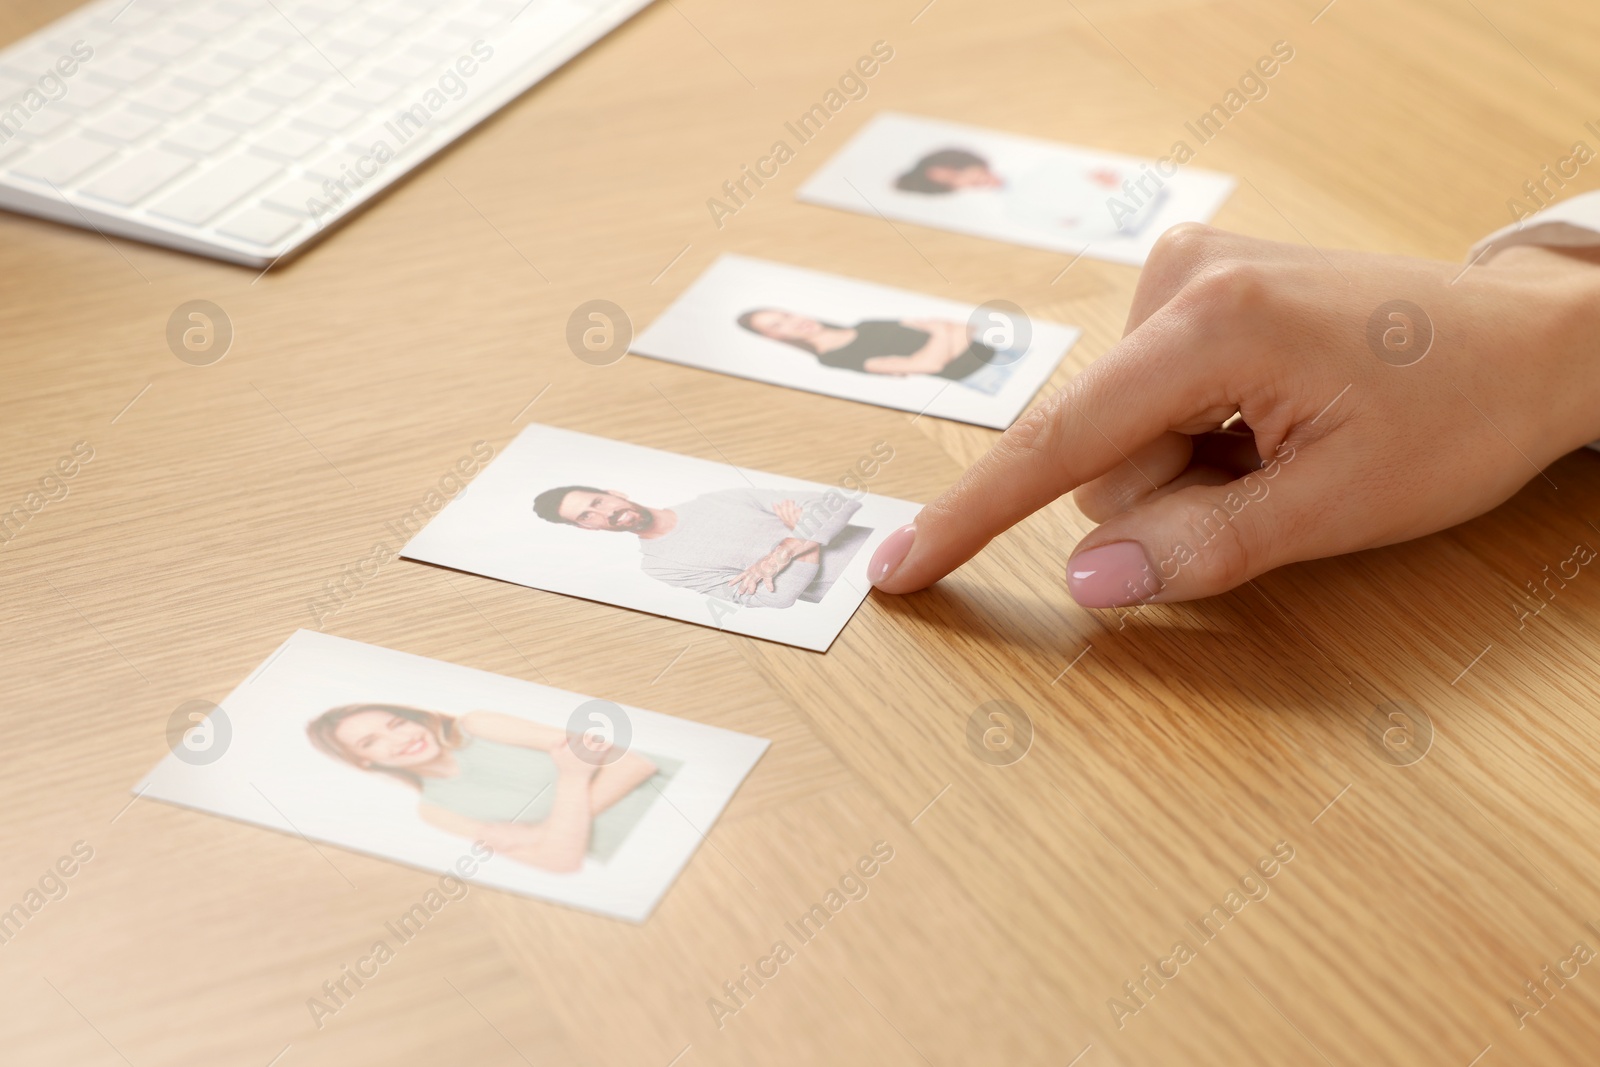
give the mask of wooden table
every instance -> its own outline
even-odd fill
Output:
[[[480,438],[501,447],[529,419],[830,483],[880,440],[895,449],[873,491],[926,501],[987,446],[994,433],[644,360],[591,367],[566,348],[567,315],[590,298],[617,301],[642,328],[720,252],[741,252],[973,302],[998,297],[1087,330],[1056,385],[1117,339],[1137,271],[797,204],[792,190],[877,109],[891,108],[1156,157],[1280,40],[1296,55],[1194,160],[1242,177],[1218,224],[1285,240],[1461,259],[1473,239],[1509,220],[1506,202],[1600,117],[1600,11],[1581,1],[1145,0],[744,3],[672,0],[653,7],[447,151],[301,259],[266,275],[22,217],[0,216],[3,508],[10,509],[82,441],[94,458],[0,550],[6,708],[0,908],[19,899],[79,841],[93,856],[0,952],[0,1059],[9,1065],[679,1064],[1338,1065],[1592,1064],[1600,1030],[1600,963],[1584,966],[1535,1013],[1523,985],[1600,940],[1594,649],[1600,646],[1600,578],[1578,578],[1520,630],[1525,590],[1582,542],[1600,546],[1600,458],[1569,456],[1495,514],[1413,544],[1285,570],[1220,599],[1117,616],[1078,609],[1064,591],[1063,561],[1088,523],[1065,499],[1025,522],[935,590],[900,600],[873,596],[825,656],[391,559],[321,628],[337,634],[767,736],[774,744],[654,916],[641,927],[481,889],[452,907],[318,1030],[306,1004],[433,881],[415,870],[140,799],[129,788],[164,753],[166,721],[183,701],[221,698],[296,627],[316,627],[312,606]],[[720,230],[705,203],[881,39],[895,52],[870,85]],[[731,1014],[709,1008],[878,841],[894,851],[869,888]],[[237,330],[226,359],[201,368],[175,360],[163,338],[169,313],[192,298],[217,302]],[[995,766],[968,748],[968,719],[991,700],[1022,708],[1034,733],[1024,759]],[[1387,748],[1371,722],[1391,700],[1421,708],[1433,726]],[[68,0],[0,11],[0,39],[11,40],[69,10]]]

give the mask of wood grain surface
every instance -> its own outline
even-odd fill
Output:
[[[833,483],[881,440],[895,449],[871,490],[928,501],[995,438],[993,432],[639,359],[591,367],[566,348],[567,316],[584,300],[615,300],[641,329],[721,252],[740,252],[972,302],[998,297],[1087,331],[1053,387],[1118,339],[1137,270],[802,205],[792,191],[873,112],[889,108],[1148,156],[1161,155],[1278,40],[1296,55],[1194,160],[1242,178],[1218,224],[1287,241],[1461,259],[1474,239],[1510,220],[1506,203],[1600,119],[1600,9],[1579,0],[1141,0],[744,3],[664,0],[458,142],[297,261],[261,274],[81,230],[0,214],[0,511],[19,503],[82,441],[94,458],[0,550],[5,752],[0,762],[0,907],[10,907],[79,841],[94,855],[0,952],[0,1060],[9,1065],[744,1065],[1586,1065],[1600,1040],[1600,960],[1548,982],[1580,942],[1600,952],[1600,735],[1595,720],[1600,578],[1583,571],[1519,629],[1526,592],[1582,542],[1600,547],[1600,456],[1571,455],[1493,514],[1424,541],[1275,572],[1221,599],[1118,616],[1073,605],[1062,565],[1089,523],[1064,499],[1027,520],[931,592],[868,601],[825,656],[389,558],[340,609],[318,619],[315,604],[480,439],[501,447],[529,420]],[[327,632],[755,733],[775,742],[652,918],[640,927],[483,889],[450,907],[320,1029],[306,1007],[433,879],[390,863],[131,797],[131,786],[164,754],[167,718],[186,700],[220,699],[297,626]],[[705,203],[880,40],[894,59],[736,215],[715,226]],[[730,1015],[708,1008],[878,841],[895,855],[856,900]],[[172,309],[193,298],[217,302],[237,332],[226,358],[203,368],[174,359],[163,336]],[[1031,749],[1009,766],[984,762],[967,743],[968,720],[990,701],[1010,701],[1032,725]],[[1433,730],[1387,748],[1372,721],[1393,700],[1421,709]],[[69,10],[69,0],[0,9],[0,40],[13,40]],[[1191,951],[1172,978],[1149,979],[1182,941]]]

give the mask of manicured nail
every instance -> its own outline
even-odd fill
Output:
[[[881,583],[900,566],[911,548],[915,535],[915,524],[909,524],[899,528],[885,538],[875,552],[868,566],[868,579],[874,585]]]
[[[1069,591],[1074,600],[1084,607],[1097,608],[1117,607],[1146,600],[1160,590],[1161,584],[1149,566],[1143,549],[1138,542],[1124,541],[1100,546],[1080,552],[1068,562]]]

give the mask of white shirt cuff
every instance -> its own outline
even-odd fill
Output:
[[[1554,247],[1587,247],[1600,246],[1600,190],[1578,195],[1544,209],[1493,233],[1476,244],[1469,255],[1470,263],[1487,259],[1509,247],[1529,244]]]
[[[1477,243],[1469,255],[1469,263],[1476,263],[1490,258],[1507,248],[1517,245],[1534,245],[1571,248],[1600,246],[1600,190],[1579,195],[1553,205],[1499,230]],[[1600,452],[1600,442],[1592,442],[1585,447]]]

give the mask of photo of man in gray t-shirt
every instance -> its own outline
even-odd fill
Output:
[[[548,521],[591,530],[634,533],[640,540],[643,572],[656,579],[745,607],[789,608],[799,601],[820,602],[870,535],[871,529],[847,524],[861,504],[837,491],[793,494],[748,488],[712,491],[666,509],[639,505],[620,492],[585,486],[561,486],[544,491],[534,500],[534,512]]]

